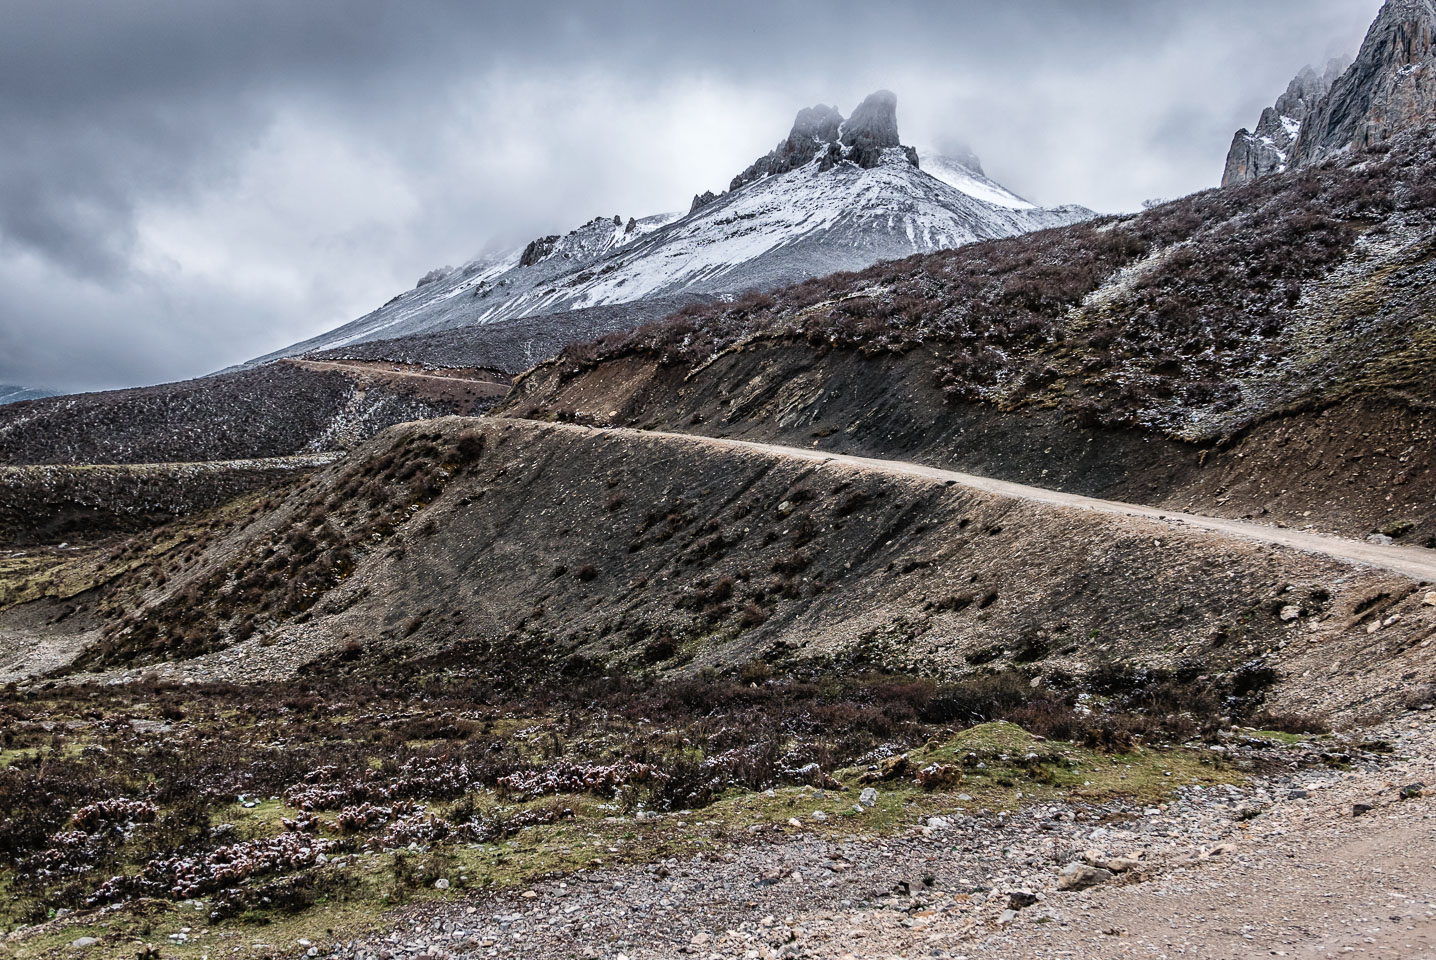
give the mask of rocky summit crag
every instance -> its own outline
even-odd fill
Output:
[[[1228,155],[1222,181],[1223,185],[1241,184],[1270,173],[1285,171],[1290,160],[1292,148],[1304,124],[1347,66],[1347,62],[1334,57],[1321,75],[1308,66],[1296,76],[1274,106],[1264,109],[1255,130],[1240,129],[1234,136]]]
[[[821,104],[800,111],[787,138],[731,181],[730,191],[763,177],[787,172],[809,164],[817,157],[820,172],[830,169],[838,162],[848,160],[867,170],[875,167],[882,161],[884,149],[901,148],[913,166],[920,166],[915,148],[902,146],[899,139],[896,115],[897,97],[891,91],[882,90],[869,95],[846,121],[836,108]]]
[[[1368,149],[1384,145],[1402,132],[1427,126],[1436,116],[1436,4],[1429,0],[1388,0],[1371,26],[1354,62],[1343,70],[1341,60],[1332,60],[1320,76],[1308,67],[1299,74],[1274,106],[1264,111],[1255,131],[1238,130],[1229,151],[1222,181],[1223,186],[1245,183],[1267,174],[1310,164],[1347,148]]]

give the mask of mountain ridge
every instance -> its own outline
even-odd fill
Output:
[[[0,405],[35,399],[39,399],[58,395],[53,391],[42,389],[29,388],[7,384],[0,384]]]

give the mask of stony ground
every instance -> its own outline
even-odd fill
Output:
[[[463,900],[415,911],[382,935],[348,944],[300,944],[295,952],[375,960],[415,957],[744,957],[917,958],[1358,956],[1416,958],[1436,956],[1436,800],[1424,785],[1436,784],[1436,715],[1420,711],[1368,734],[1391,745],[1392,753],[1354,752],[1351,763],[1266,775],[1242,787],[1188,788],[1160,807],[1046,805],[1012,814],[937,817],[909,835],[884,840],[755,839],[752,845],[716,859],[672,860],[650,866],[570,875],[508,896]],[[674,830],[701,829],[701,812],[690,822],[674,817]],[[811,823],[821,804],[801,815]]]

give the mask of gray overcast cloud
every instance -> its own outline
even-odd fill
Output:
[[[826,101],[847,112],[871,89],[894,89],[904,143],[970,142],[992,177],[1035,200],[1121,211],[1216,184],[1233,130],[1250,125],[1303,65],[1354,52],[1380,0],[990,0],[982,2],[681,2],[463,3],[362,0],[126,0],[0,0],[0,383],[91,390],[192,377],[297,341],[369,311],[434,266],[464,262],[491,246],[567,230],[597,215],[640,215],[686,208],[693,193],[716,188],[783,137],[799,107]]]

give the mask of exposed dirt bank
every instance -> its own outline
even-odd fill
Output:
[[[758,338],[691,371],[637,355],[603,363],[570,377],[550,364],[523,378],[500,411],[514,416],[630,426],[775,442],[821,450],[911,461],[1057,490],[1157,507],[1363,537],[1375,533],[1422,545],[1436,544],[1436,411],[1417,401],[1356,399],[1332,406],[1294,408],[1272,416],[1227,442],[1194,445],[1145,431],[1089,424],[1056,409],[1005,410],[987,403],[951,400],[937,385],[937,359],[925,350],[872,355],[849,349],[819,349],[780,338]]]

